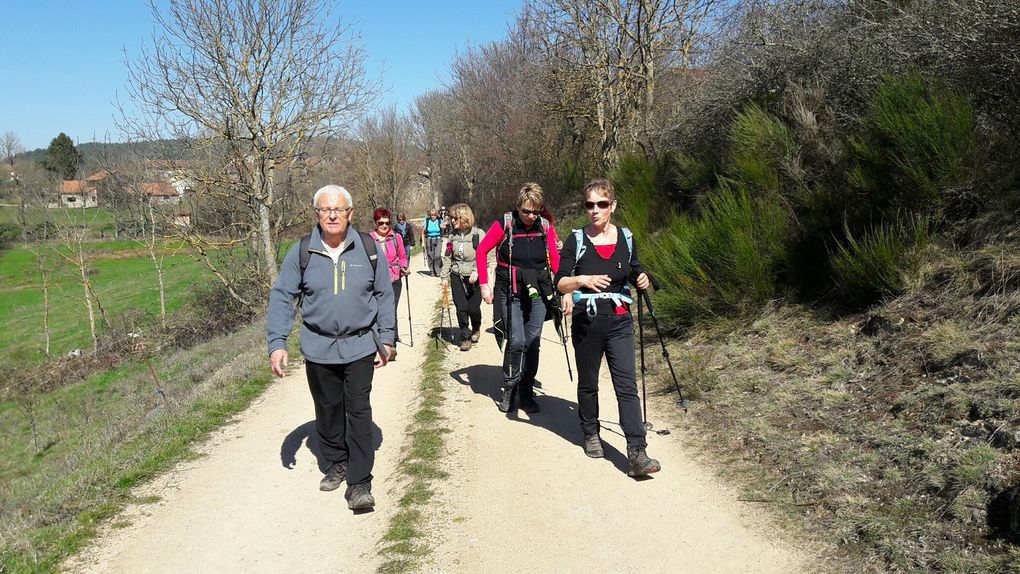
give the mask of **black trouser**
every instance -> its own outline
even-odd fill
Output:
[[[427,237],[425,245],[429,268],[433,276],[439,277],[441,273],[442,263],[442,254],[440,250],[442,243],[442,238],[438,236],[434,237]]]
[[[469,284],[466,278],[452,271],[449,279],[454,303],[456,308],[458,325],[460,329],[465,330],[470,326],[472,331],[479,331],[481,327],[481,295],[478,283]]]
[[[347,463],[347,482],[349,487],[362,482],[371,484],[375,452],[373,442],[372,415],[370,395],[374,373],[374,353],[363,358],[347,364],[323,364],[306,361],[306,372],[315,407],[316,425],[322,457],[331,463]]]
[[[394,329],[395,341],[399,341],[399,330],[398,325],[399,321],[397,319],[399,311],[399,304],[402,288],[402,277],[398,275],[398,279],[392,283],[392,289],[394,294],[395,314]]]
[[[578,372],[578,412],[583,433],[587,436],[599,433],[598,379],[603,354],[607,360],[618,404],[620,424],[625,435],[628,448],[646,448],[645,429],[642,421],[640,404],[637,392],[634,351],[635,347],[632,315],[619,315],[599,314],[592,318],[583,312],[573,314],[572,331],[573,344]]]
[[[499,289],[499,297],[496,303],[501,305],[504,321],[509,323],[510,337],[504,348],[504,363],[503,367],[505,387],[512,387],[518,384],[519,396],[523,399],[534,398],[534,383],[538,368],[542,329],[547,308],[540,299],[532,299],[526,296],[522,298],[510,295],[507,289]],[[507,299],[510,296],[510,312],[508,316]]]

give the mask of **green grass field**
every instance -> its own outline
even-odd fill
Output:
[[[0,346],[6,349],[8,361],[36,362],[44,359],[45,336],[43,328],[44,309],[41,277],[37,268],[36,255],[29,247],[20,246],[0,253]],[[92,270],[90,276],[95,291],[114,325],[125,314],[159,316],[159,298],[156,272],[146,250],[139,243],[125,240],[108,240],[90,243],[88,249]],[[35,251],[44,253],[51,271],[49,281],[51,355],[62,355],[75,348],[87,349],[91,344],[81,279],[76,266],[59,256],[67,250],[36,247]],[[168,313],[180,307],[196,283],[209,280],[205,268],[185,253],[178,244],[166,243],[160,248],[164,254],[164,278]]]
[[[86,225],[96,237],[113,237],[115,227],[115,218],[113,212],[105,208],[71,209],[48,209],[36,207],[31,207],[26,210],[26,219],[29,227],[35,228],[40,226],[47,221],[63,224],[69,220],[78,225]],[[0,208],[0,224],[7,223],[17,224],[19,220],[19,208],[6,205]]]

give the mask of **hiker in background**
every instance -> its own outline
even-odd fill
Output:
[[[613,186],[608,180],[600,179],[588,183],[584,189],[584,204],[590,223],[584,228],[575,230],[565,238],[558,272],[555,279],[558,292],[571,295],[573,303],[572,336],[578,375],[578,412],[584,439],[584,451],[589,457],[600,458],[605,455],[599,433],[598,380],[602,357],[606,358],[617,400],[620,424],[626,438],[630,476],[642,476],[661,470],[659,462],[646,456],[646,431],[642,420],[636,380],[634,330],[630,306],[634,301],[627,281],[632,281],[638,289],[648,289],[649,279],[638,259],[633,237],[627,229],[618,227],[611,222],[617,203]]]
[[[528,413],[538,412],[540,408],[534,397],[535,378],[538,367],[541,333],[549,302],[554,296],[552,277],[559,265],[559,254],[555,249],[557,239],[555,229],[541,214],[544,203],[544,193],[537,183],[526,183],[518,193],[517,208],[493,223],[480,244],[476,254],[476,265],[483,300],[490,305],[496,300],[493,313],[498,342],[501,329],[507,339],[504,351],[504,384],[499,408],[503,413],[513,409],[515,395],[519,395],[521,409]],[[492,249],[497,249],[495,290],[488,283],[487,256]]]
[[[372,470],[375,455],[370,394],[375,368],[386,366],[394,343],[395,315],[389,269],[378,263],[377,246],[370,235],[356,231],[350,224],[354,209],[348,190],[336,185],[328,185],[315,192],[312,202],[319,223],[309,234],[288,251],[269,297],[267,325],[267,337],[271,371],[281,378],[288,363],[287,341],[294,320],[297,300],[301,313],[300,346],[305,359],[306,374],[315,407],[315,418],[321,454],[330,464],[320,484],[320,491],[335,491],[346,478],[348,485],[346,496],[350,510],[364,510],[376,505],[371,493]]]
[[[453,231],[447,240],[442,261],[442,275],[444,287],[449,283],[457,313],[457,319],[462,338],[459,344],[460,350],[467,351],[479,340],[481,324],[481,292],[479,288],[475,259],[484,232],[474,225],[474,216],[470,207],[462,202],[450,206],[449,217]]]
[[[402,288],[402,277],[408,273],[408,258],[402,237],[391,229],[392,222],[390,211],[384,208],[377,208],[373,214],[375,228],[370,234],[380,248],[380,259],[386,260],[389,270],[389,274],[394,297],[394,333],[395,341],[400,341],[396,310],[398,306]],[[398,352],[395,345],[389,360],[395,360]]]
[[[441,266],[441,239],[443,222],[439,217],[437,209],[432,209],[423,223],[422,232],[422,244],[425,249],[429,272],[434,276],[440,276]]]
[[[405,249],[408,253],[408,257],[410,257],[410,252],[416,244],[415,234],[413,224],[406,219],[406,215],[402,212],[397,215],[397,223],[393,226],[393,230],[403,238]]]

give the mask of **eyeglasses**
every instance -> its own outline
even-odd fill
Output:
[[[379,226],[387,226],[391,224],[390,220],[379,220],[375,223]]]
[[[541,213],[541,209],[537,210],[532,210],[521,207],[520,209],[519,207],[520,212],[525,215],[540,215]]]
[[[325,214],[336,215],[345,214],[351,211],[352,208],[320,208],[316,207],[314,209],[317,214],[321,215]]]
[[[591,211],[597,206],[599,209],[603,210],[607,209],[611,206],[613,202],[608,200],[601,200],[597,202],[585,201],[584,204],[585,209]]]

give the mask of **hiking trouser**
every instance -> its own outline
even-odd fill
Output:
[[[585,436],[599,434],[598,378],[603,355],[605,355],[617,400],[619,420],[629,448],[646,448],[645,429],[642,420],[636,382],[634,353],[635,349],[632,315],[617,315],[599,314],[591,318],[584,312],[574,313],[571,331],[578,375],[578,412],[582,430]]]
[[[541,334],[546,312],[546,308],[542,300],[512,296],[507,289],[500,289],[499,304],[504,315],[504,320],[509,322],[510,336],[504,347],[504,361],[503,370],[505,387],[512,387],[518,385],[519,396],[523,399],[533,398],[535,377],[538,369]],[[509,296],[509,316],[506,302]]]
[[[347,463],[347,482],[349,486],[361,483],[371,483],[375,455],[370,395],[375,368],[374,364],[375,352],[363,358],[346,364],[323,364],[306,361],[306,373],[315,408],[316,424],[321,456],[330,463]]]
[[[440,236],[426,238],[426,250],[429,268],[433,276],[438,277],[440,276],[442,265],[442,255],[441,251],[442,239]]]
[[[398,275],[398,279],[391,284],[394,295],[395,314],[394,317],[394,335],[395,337],[394,342],[399,341],[399,331],[398,326],[399,322],[398,318],[399,310],[399,304],[402,288],[402,277]]]
[[[460,329],[465,330],[470,326],[472,331],[479,331],[481,327],[481,293],[478,283],[469,284],[466,278],[452,271],[449,280],[454,303],[456,308],[458,325]]]

